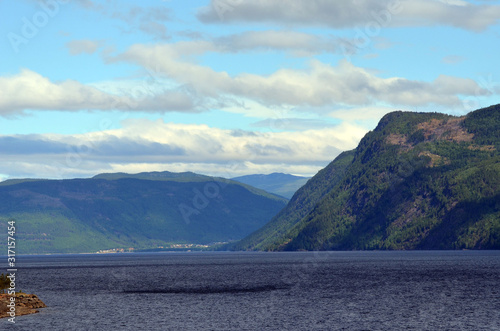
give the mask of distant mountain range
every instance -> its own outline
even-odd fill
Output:
[[[261,227],[286,205],[287,200],[259,189],[235,181],[189,173],[152,172],[132,175],[122,173],[102,174],[89,179],[55,180],[43,180],[29,179],[0,182],[0,219],[5,227],[9,219],[16,219],[16,233],[17,253],[56,253],[83,252],[134,247],[144,249],[174,244],[206,244],[240,239]],[[7,227],[0,234],[6,243]]]
[[[435,249],[500,249],[500,104],[458,117],[437,113],[392,112],[383,117],[374,131],[367,133],[355,150],[344,152],[310,179],[285,174],[253,175],[230,179],[216,178],[193,173],[149,172],[130,175],[123,173],[101,174],[89,179],[55,180],[27,179],[8,180],[0,183],[0,219],[2,226],[0,240],[7,242],[7,220],[16,219],[16,253],[70,253],[115,249],[148,249],[156,247],[188,247],[192,244],[206,245],[216,242],[231,242],[222,249],[282,251],[292,250]],[[299,187],[290,201],[280,196],[289,196]]]
[[[293,194],[308,181],[311,177],[303,177],[280,173],[274,173],[266,175],[260,174],[250,175],[232,178],[232,180],[247,184],[266,191],[272,193],[282,196],[288,199],[292,198]]]
[[[265,226],[228,248],[238,250],[314,250],[415,249],[500,249],[500,104],[469,113],[466,117],[457,117],[436,113],[393,112],[382,118],[375,130],[366,135],[355,150],[344,152],[297,191],[286,207]]]

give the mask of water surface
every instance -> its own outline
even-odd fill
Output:
[[[495,251],[417,251],[413,252],[330,252],[264,253],[248,252],[148,253],[91,255],[19,256],[17,286],[25,292],[37,294],[48,305],[39,314],[17,317],[15,327],[3,319],[0,326],[23,330],[242,330],[385,330],[396,329],[425,330],[500,330],[500,251]]]

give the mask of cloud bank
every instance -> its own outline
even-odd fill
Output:
[[[384,26],[428,26],[445,25],[475,31],[481,31],[497,23],[500,19],[500,5],[471,4],[464,1],[408,0],[359,0],[341,1],[319,0],[212,0],[210,5],[203,7],[198,11],[197,16],[200,21],[206,23],[273,23],[281,25],[294,26],[300,25],[311,26],[320,26],[338,29],[358,27],[378,23]]]
[[[309,175],[313,174],[333,159],[343,150],[354,148],[366,132],[365,128],[345,123],[337,126],[296,132],[259,132],[239,130],[225,130],[202,125],[194,125],[165,123],[161,120],[126,120],[122,129],[110,130],[79,135],[26,135],[0,136],[0,152],[3,157],[0,167],[0,173],[7,173],[14,177],[24,177],[36,173],[42,177],[55,178],[73,176],[90,176],[100,172],[120,171],[133,172],[139,169],[179,171],[194,171],[202,173],[229,177],[241,174],[272,172],[281,169],[291,173]]]
[[[39,74],[25,68],[17,75],[0,77],[0,115],[4,116],[22,113],[26,110],[56,110],[67,111],[90,110],[103,110],[148,111],[163,112],[172,111],[191,112],[196,110],[192,98],[188,95],[180,91],[168,90],[160,94],[150,94],[146,85],[138,83],[136,91],[138,96],[115,95],[107,93],[93,87],[71,80],[60,82],[53,82]]]
[[[154,68],[158,72],[182,84],[187,84],[198,93],[207,97],[228,96],[250,99],[269,106],[281,106],[285,105],[317,107],[336,104],[357,105],[366,105],[378,102],[384,102],[396,105],[417,106],[433,105],[458,106],[462,103],[458,95],[485,95],[489,93],[472,80],[442,75],[431,82],[417,81],[398,77],[382,78],[363,68],[357,67],[346,61],[341,61],[336,67],[316,60],[310,60],[308,69],[280,69],[266,76],[247,73],[233,76],[225,72],[218,72],[209,67],[190,61],[189,57],[218,49],[216,44],[206,41],[194,41],[173,44],[151,45],[136,44],[123,53],[107,60],[111,62],[131,62],[147,68]]]

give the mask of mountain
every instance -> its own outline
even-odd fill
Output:
[[[232,180],[247,184],[274,194],[290,199],[298,189],[304,185],[309,179],[308,177],[303,177],[280,173],[273,173],[268,175],[260,174],[250,175],[232,178]]]
[[[373,249],[500,249],[500,104],[472,112],[465,116],[459,117],[436,113],[393,112],[383,117],[374,131],[367,133],[355,150],[340,154],[333,162],[311,179],[296,193],[285,208],[263,227],[229,248],[239,250],[350,250]]]
[[[57,180],[25,180],[6,182],[0,185],[0,220],[4,227],[0,236],[7,236],[6,224],[9,219],[16,219],[16,253],[51,253],[88,252],[118,248],[144,249],[173,244],[206,244],[240,239],[262,226],[286,205],[286,199],[235,181],[188,173],[155,172],[132,175],[126,174],[103,174],[87,179]]]

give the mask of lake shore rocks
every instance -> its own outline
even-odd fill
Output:
[[[0,294],[0,318],[10,318],[14,315],[10,312],[14,312],[11,302],[15,302],[15,317],[31,314],[40,312],[36,309],[46,307],[45,303],[39,299],[37,295],[33,294],[19,293],[15,293],[15,301],[12,301],[13,295],[5,294]]]

